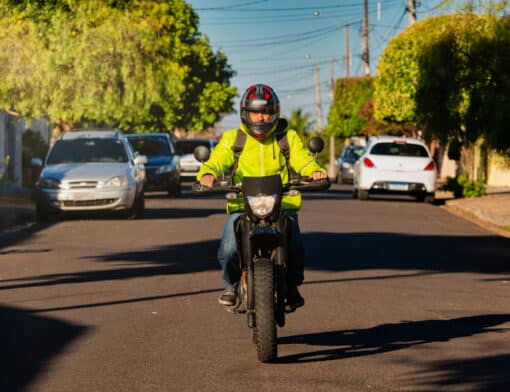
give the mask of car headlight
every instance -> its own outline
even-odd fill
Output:
[[[45,189],[59,189],[60,185],[60,181],[53,178],[42,178],[40,181],[40,188]]]
[[[172,171],[172,165],[168,164],[160,166],[156,171],[156,174],[159,174],[168,173]]]
[[[247,199],[251,210],[255,215],[259,217],[263,217],[269,215],[273,211],[275,204],[277,194],[272,195],[258,196],[248,196]]]
[[[127,184],[127,180],[125,176],[115,176],[117,177],[113,177],[107,181],[104,185],[104,186],[109,187],[117,187],[126,186]]]

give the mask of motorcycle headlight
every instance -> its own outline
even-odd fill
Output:
[[[352,166],[352,164],[350,163],[345,163],[347,162],[343,163],[342,162],[342,167],[345,168],[351,168]]]
[[[59,189],[60,185],[60,181],[52,178],[42,178],[40,182],[40,187],[43,189]]]
[[[247,199],[251,210],[256,216],[260,217],[264,217],[268,215],[273,211],[275,204],[277,194],[272,195],[258,196],[248,196]]]
[[[157,174],[161,174],[171,172],[172,170],[172,165],[168,164],[167,165],[163,165],[159,167],[156,171]]]
[[[115,187],[126,186],[127,184],[127,180],[125,176],[117,176],[109,179],[104,185],[104,186],[109,187]]]

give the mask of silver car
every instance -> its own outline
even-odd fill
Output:
[[[176,152],[176,154],[180,156],[180,160],[181,174],[180,173],[181,180],[188,179],[194,180],[202,164],[196,160],[194,156],[194,151],[197,146],[206,146],[212,153],[212,151],[218,143],[216,140],[208,139],[201,139],[197,138],[195,139],[179,139],[174,143]]]
[[[89,130],[64,133],[54,144],[48,153],[37,184],[35,194],[37,219],[44,221],[60,212],[79,211],[108,210],[125,210],[128,217],[138,217],[143,214],[144,206],[144,192],[143,188],[145,172],[144,165],[147,161],[145,155],[135,155],[129,143],[120,131],[100,131]],[[42,166],[42,160],[33,159],[33,164]]]

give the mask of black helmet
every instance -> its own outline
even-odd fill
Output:
[[[256,84],[249,87],[242,96],[240,103],[240,114],[242,123],[246,125],[250,134],[257,139],[263,139],[273,132],[280,117],[280,106],[278,97],[272,88],[263,84]],[[270,114],[270,119],[266,122],[252,122],[249,117],[249,112],[260,112]]]

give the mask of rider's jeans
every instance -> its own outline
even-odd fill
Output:
[[[218,258],[222,269],[222,276],[226,290],[237,290],[238,283],[240,279],[237,244],[235,235],[234,224],[240,213],[231,213],[227,218],[222,236],[218,254]],[[292,244],[289,248],[289,263],[287,271],[288,279],[288,283],[298,285],[302,283],[304,278],[304,249],[300,232],[297,215],[295,211],[287,211],[292,221]]]

